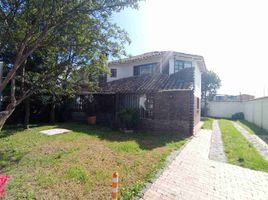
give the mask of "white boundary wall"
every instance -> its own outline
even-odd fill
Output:
[[[265,129],[268,130],[268,97],[263,97],[265,98],[260,98],[249,101],[239,102],[209,102],[208,107],[208,116],[214,117],[225,118],[231,118],[231,116],[235,113],[239,112],[243,112],[246,120],[255,124],[260,127]]]

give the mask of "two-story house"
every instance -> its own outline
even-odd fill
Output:
[[[112,121],[113,117],[120,110],[126,108],[136,108],[140,110],[140,116],[142,120],[141,129],[153,131],[161,131],[176,132],[187,135],[191,135],[198,126],[200,119],[201,108],[200,104],[201,94],[201,74],[207,70],[202,56],[188,54],[170,51],[162,51],[160,52],[151,52],[136,56],[124,59],[109,62],[108,65],[110,72],[107,76],[107,82],[103,84],[99,93],[95,95],[95,99],[98,103],[98,108],[97,121]]]

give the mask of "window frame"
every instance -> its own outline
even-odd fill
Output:
[[[193,61],[179,60],[175,60],[174,65],[174,73],[175,73],[183,69],[188,68],[189,68],[193,67],[192,62]],[[180,63],[181,63],[181,65],[177,64]],[[186,67],[186,65],[190,65],[188,66]]]
[[[154,63],[150,63],[138,65],[133,66],[133,76],[136,76],[148,74],[155,74],[159,72],[157,72],[158,68],[156,67],[158,67],[160,63],[156,62]],[[151,72],[147,73],[143,73],[141,74],[142,67],[143,68],[147,68],[145,67],[149,67],[149,71]]]
[[[111,75],[109,76],[112,78],[116,78],[117,76],[117,69],[115,68],[111,68],[110,71]]]
[[[197,102],[196,107],[197,105],[197,110],[199,113],[200,107],[200,99],[201,98],[197,97]]]

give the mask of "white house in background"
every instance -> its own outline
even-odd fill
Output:
[[[108,65],[110,73],[107,77],[108,82],[124,78],[146,74],[157,74],[157,73],[170,75],[177,72],[182,69],[186,68],[190,68],[195,67],[194,74],[194,82],[195,96],[201,98],[201,73],[206,70],[204,59],[202,56],[182,53],[173,51],[153,51],[155,52],[150,52],[124,59],[109,62]]]
[[[107,76],[107,81],[103,80],[100,85],[99,91],[93,93],[87,90],[81,90],[81,97],[83,94],[86,103],[88,94],[93,94],[96,108],[93,113],[97,113],[97,119],[98,123],[116,122],[116,113],[126,109],[135,109],[139,111],[141,121],[139,126],[140,130],[172,132],[180,133],[186,135],[192,135],[200,126],[201,74],[207,70],[202,56],[193,55],[170,51],[162,51],[160,52],[151,52],[129,58],[109,62],[108,65],[110,72]]]

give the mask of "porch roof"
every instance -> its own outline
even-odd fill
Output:
[[[159,74],[151,75],[131,76],[133,77],[131,77],[119,79],[114,81],[108,82],[104,85],[101,88],[100,93],[150,93],[162,91],[173,90],[193,90],[193,82],[189,81],[181,80],[178,76],[180,75],[176,73],[172,75]]]

